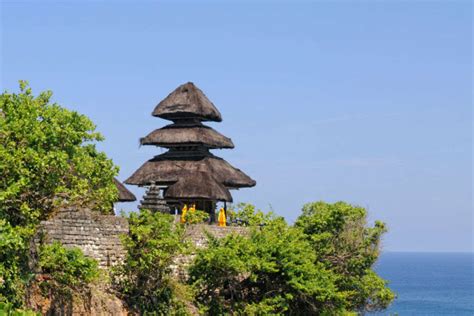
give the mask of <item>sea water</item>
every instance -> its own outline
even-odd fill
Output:
[[[389,287],[397,294],[397,298],[388,309],[375,315],[474,315],[474,253],[407,253],[387,252],[382,255],[375,267],[376,272],[390,282]]]

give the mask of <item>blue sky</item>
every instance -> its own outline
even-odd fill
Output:
[[[257,187],[233,192],[234,200],[254,203],[262,209],[271,209],[293,222],[304,203],[320,200],[332,202],[342,200],[369,208],[370,220],[379,219],[387,222],[390,230],[384,241],[384,249],[394,251],[472,251],[473,234],[472,201],[472,4],[468,1],[426,1],[346,2],[274,1],[239,2],[65,1],[3,1],[1,8],[1,88],[17,92],[19,78],[28,80],[35,92],[51,88],[56,102],[90,116],[107,139],[100,146],[121,168],[119,179],[124,180],[145,161],[163,150],[138,146],[138,138],[168,123],[150,115],[155,105],[177,86],[188,81],[194,81],[221,111],[224,122],[210,125],[235,141],[235,149],[214,152],[257,180]],[[143,190],[131,187],[139,197]],[[132,209],[133,205],[123,203],[122,208]]]

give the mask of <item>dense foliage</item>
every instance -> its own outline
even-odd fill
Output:
[[[102,140],[102,136],[96,132],[94,124],[86,117],[49,101],[53,93],[46,91],[35,97],[26,82],[20,82],[20,93],[3,92],[0,96],[0,275],[0,302],[9,302],[14,308],[19,307],[24,303],[24,297],[27,284],[34,278],[30,265],[30,242],[40,220],[48,218],[55,210],[65,205],[85,205],[101,212],[110,212],[118,193],[113,181],[118,169],[105,154],[96,150],[94,142]],[[58,259],[58,252],[54,258]]]
[[[222,239],[211,238],[209,247],[198,254],[196,261],[190,270],[191,281],[198,291],[197,300],[209,315],[230,313],[257,314],[290,314],[307,315],[330,310],[337,311],[342,304],[343,297],[338,294],[334,286],[336,276],[327,271],[322,264],[314,264],[315,258],[310,245],[299,231],[288,226],[283,220],[278,219],[261,229],[252,229],[250,236],[230,235]]]
[[[259,211],[251,215],[252,206],[244,206],[248,221],[255,223],[264,220],[265,226],[251,228],[248,236],[230,235],[222,239],[210,238],[210,243],[208,248],[199,252],[193,265],[190,269],[190,280],[197,292],[196,300],[207,314],[241,313],[246,314],[286,314],[290,315],[333,314],[376,309],[386,307],[394,298],[393,293],[386,287],[386,283],[370,269],[378,254],[378,247],[381,235],[386,229],[380,222],[372,228],[365,227],[365,210],[344,203],[328,204],[319,202],[306,206],[295,227],[288,226],[283,219],[274,217],[264,219]],[[324,209],[320,215],[318,208]]]
[[[40,284],[43,289],[53,293],[53,295],[66,296],[72,295],[72,293],[80,293],[84,291],[90,283],[99,277],[99,273],[98,264],[96,260],[86,257],[79,248],[68,249],[64,248],[60,243],[55,242],[50,245],[42,245],[40,249],[39,258],[39,267],[42,273],[48,277]]]
[[[185,223],[189,225],[190,224],[197,224],[205,222],[209,220],[209,213],[206,212],[201,210],[195,210],[191,211],[187,211],[184,217]]]
[[[116,287],[131,308],[142,313],[147,312],[154,312],[160,314],[178,314],[184,310],[183,305],[176,296],[180,291],[177,282],[173,280],[171,273],[171,265],[175,257],[184,251],[186,245],[183,241],[183,229],[181,225],[175,225],[173,216],[157,212],[153,213],[143,209],[138,213],[131,213],[129,217],[130,233],[122,239],[127,253],[123,265],[116,267],[113,279]]]
[[[0,175],[0,217],[9,221],[11,225],[28,225],[46,217],[61,202],[89,204],[104,212],[110,212],[111,206],[117,195],[117,190],[113,183],[113,177],[117,174],[117,169],[104,153],[97,151],[93,142],[102,140],[102,136],[96,132],[94,124],[85,116],[50,102],[52,94],[49,90],[35,97],[25,82],[21,82],[21,92],[15,95],[7,92],[0,95]]]
[[[0,315],[3,316],[40,316],[41,314],[30,310],[26,310],[22,309],[14,308],[13,304],[9,303],[4,303],[0,302]]]
[[[25,289],[24,285],[31,277],[28,268],[26,252],[27,250],[27,244],[23,237],[25,234],[14,228],[5,220],[0,219],[0,302],[8,302],[15,307],[21,306],[23,302]]]
[[[275,215],[271,212],[266,213],[260,210],[256,209],[254,205],[247,203],[240,203],[235,206],[231,206],[227,211],[229,221],[232,225],[243,226],[262,226],[272,221]]]
[[[394,298],[394,294],[386,287],[386,281],[377,276],[371,268],[379,257],[381,235],[386,232],[386,225],[378,220],[373,227],[367,227],[367,212],[364,208],[355,206],[342,202],[332,204],[320,202],[304,204],[302,215],[297,219],[295,226],[302,229],[311,244],[318,263],[322,263],[328,269],[339,275],[336,284],[338,291],[345,295],[347,308],[358,311],[371,311],[386,308]]]

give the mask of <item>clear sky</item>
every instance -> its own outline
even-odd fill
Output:
[[[154,106],[179,85],[188,81],[194,81],[217,106],[223,117],[223,122],[210,125],[234,141],[236,149],[213,152],[256,179],[257,187],[233,192],[234,200],[250,202],[265,210],[271,209],[293,222],[304,203],[320,200],[332,202],[342,200],[369,208],[370,220],[379,219],[387,222],[390,230],[384,241],[384,249],[395,251],[472,251],[472,53],[472,5],[470,1],[426,1],[244,2],[61,1],[3,1],[1,8],[1,88],[17,92],[19,79],[27,79],[35,92],[51,88],[56,102],[90,116],[107,139],[100,146],[121,168],[119,179],[124,180],[145,161],[163,150],[138,146],[138,139],[168,122],[151,116]],[[140,199],[143,190],[131,187]],[[123,203],[122,208],[132,209],[133,205]]]

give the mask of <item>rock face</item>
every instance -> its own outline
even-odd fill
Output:
[[[102,215],[87,209],[81,209],[72,208],[62,210],[52,218],[46,221],[41,221],[38,239],[43,236],[45,242],[49,243],[55,241],[60,241],[65,247],[79,247],[84,253],[84,254],[97,260],[101,268],[107,268],[119,262],[124,258],[125,252],[120,239],[120,235],[124,234],[128,234],[129,228],[127,219],[122,217],[111,215]]]
[[[30,286],[27,304],[28,308],[32,309],[43,315],[56,315],[60,316],[81,315],[102,315],[119,316],[134,315],[127,308],[122,301],[105,287],[99,284],[90,285],[84,293],[74,293],[71,298],[66,298],[56,297],[49,295],[44,295],[38,285],[34,283]]]

